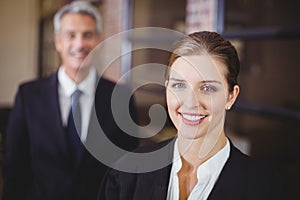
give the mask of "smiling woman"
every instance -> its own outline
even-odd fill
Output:
[[[218,132],[217,136],[223,132],[223,126],[217,126],[220,130],[214,130],[215,125],[224,124],[225,112],[225,108],[231,106],[234,102],[239,92],[239,88],[236,84],[232,93],[229,93],[228,86],[225,75],[226,69],[223,65],[215,61],[208,55],[200,55],[198,56],[183,56],[175,60],[171,66],[169,74],[169,80],[166,81],[167,91],[167,103],[170,116],[179,133],[178,137],[180,138],[183,134],[188,134],[192,136],[192,139],[196,140],[202,143],[205,138],[206,133],[211,131]],[[209,140],[217,143],[222,141],[222,136],[219,139]],[[207,134],[208,137],[215,134]],[[223,137],[223,143],[225,143],[225,137]]]
[[[171,140],[172,146],[169,155],[172,161],[169,165],[160,169],[145,173],[131,173],[123,172],[112,169],[109,174],[106,182],[101,191],[101,199],[166,199],[170,200],[185,199],[207,199],[214,200],[219,199],[226,200],[257,199],[266,200],[281,199],[281,189],[269,171],[237,149],[225,135],[224,126],[226,113],[234,103],[240,91],[237,80],[240,66],[237,52],[230,42],[214,32],[203,31],[194,33],[184,37],[176,45],[170,59],[166,75],[166,92],[168,112],[177,130],[177,137]],[[147,151],[155,151],[160,145],[153,147],[147,147]],[[126,157],[117,164],[126,165]],[[136,172],[141,172],[141,169],[136,169]],[[136,152],[145,152],[140,149]]]

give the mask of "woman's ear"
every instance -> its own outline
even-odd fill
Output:
[[[236,100],[238,96],[240,91],[240,87],[237,85],[235,85],[232,92],[230,94],[229,92],[228,102],[226,106],[226,110],[230,110],[231,106],[232,107]]]

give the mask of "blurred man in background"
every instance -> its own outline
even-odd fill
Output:
[[[17,93],[14,107],[11,113],[5,137],[4,162],[4,200],[18,200],[22,199],[39,200],[53,200],[96,199],[100,183],[107,167],[92,156],[85,148],[83,144],[87,142],[91,133],[91,124],[98,123],[96,114],[92,112],[94,107],[100,108],[101,115],[106,116],[98,120],[104,132],[124,149],[131,150],[137,146],[137,140],[133,137],[127,135],[120,130],[113,119],[109,104],[112,92],[115,84],[105,79],[98,77],[96,69],[89,65],[81,65],[88,55],[101,41],[101,17],[97,9],[87,2],[75,1],[73,3],[66,5],[57,12],[54,18],[55,46],[61,58],[61,65],[57,71],[48,77],[22,84]],[[101,89],[97,92],[97,85],[99,78],[101,82]],[[97,97],[95,102],[95,92]]]

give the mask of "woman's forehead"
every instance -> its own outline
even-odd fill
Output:
[[[222,81],[225,77],[225,73],[226,69],[223,63],[220,62],[216,59],[208,55],[198,55],[196,56],[185,56],[177,58],[172,65],[170,71],[170,78],[178,78],[191,79],[195,78],[203,80],[217,80]]]

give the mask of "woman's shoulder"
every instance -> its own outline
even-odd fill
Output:
[[[227,165],[235,167],[241,169],[238,171],[246,172],[248,173],[244,173],[249,175],[249,174],[253,173],[258,174],[256,173],[261,173],[265,174],[271,171],[272,171],[270,167],[265,163],[264,163],[253,157],[247,155],[242,152],[232,144],[231,143],[230,149],[231,147],[229,158],[227,162]]]
[[[231,173],[236,174],[240,177],[247,177],[251,178],[256,177],[254,178],[260,179],[267,178],[267,174],[268,176],[272,171],[269,166],[262,162],[252,157],[247,155],[242,152],[231,143],[230,148],[230,154],[228,159],[224,167],[224,171],[227,171]]]
[[[157,142],[155,142],[148,144],[143,145],[134,150],[134,152],[139,153],[152,152],[160,149],[167,146],[167,145],[171,148],[173,148],[175,140],[176,140],[176,137],[172,137],[172,138],[164,140]]]
[[[233,190],[239,188],[239,192],[246,194],[253,199],[278,199],[283,193],[282,185],[280,180],[276,172],[275,168],[265,163],[243,153],[233,145],[231,145],[230,155],[221,173],[219,178],[220,186],[227,184],[226,188],[227,187],[231,187],[227,185],[231,185]]]
[[[109,169],[103,182],[101,195],[106,195],[101,199],[120,199],[120,195],[126,199],[134,199],[132,195],[136,193],[136,190],[140,192],[147,188],[156,184],[166,185],[169,179],[169,175],[171,167],[173,151],[174,139],[170,139],[165,141],[149,145],[146,145],[138,148],[132,152],[130,152],[124,156],[114,164],[112,168]]]
[[[145,173],[157,170],[169,165],[172,161],[175,138],[169,139],[164,141],[152,144],[141,146],[137,148],[131,152],[128,152],[112,165],[114,169],[112,173],[119,174],[125,174],[127,177],[127,173],[132,175],[136,173]]]

